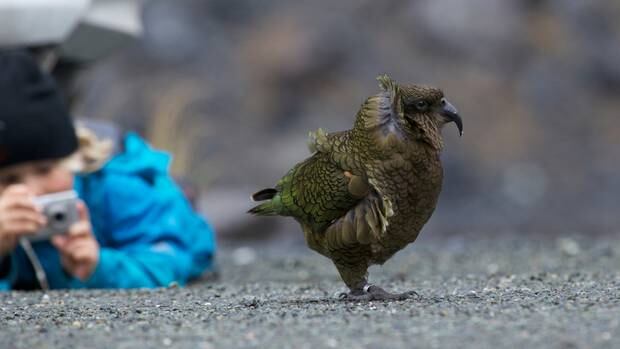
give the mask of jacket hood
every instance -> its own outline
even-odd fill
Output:
[[[129,132],[125,137],[124,142],[123,151],[115,155],[104,167],[108,171],[129,174],[136,174],[148,178],[152,178],[158,174],[167,173],[171,162],[171,157],[168,153],[156,150],[150,146],[139,136],[133,132]]]

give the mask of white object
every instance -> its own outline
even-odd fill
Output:
[[[61,57],[76,60],[93,60],[113,51],[120,46],[133,41],[142,34],[143,29],[140,16],[143,0],[6,0],[0,0],[0,47],[18,47],[59,46]]]
[[[91,0],[0,0],[0,46],[37,46],[58,43],[64,41],[75,27],[88,8]]]

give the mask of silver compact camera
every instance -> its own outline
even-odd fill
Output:
[[[70,190],[68,191],[58,192],[39,196],[35,198],[35,203],[41,208],[43,213],[47,219],[47,225],[32,235],[28,237],[28,240],[35,241],[47,240],[54,235],[66,233],[69,230],[70,226],[79,220],[79,216],[77,208],[78,197],[76,191]]]

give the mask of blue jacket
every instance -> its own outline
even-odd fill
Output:
[[[214,230],[196,214],[168,173],[169,158],[167,154],[152,149],[136,134],[129,134],[124,141],[124,151],[114,157],[100,170],[94,173],[76,177],[75,188],[89,209],[93,229],[100,246],[99,264],[89,279],[83,282],[67,274],[62,268],[57,250],[48,241],[33,243],[33,247],[45,270],[51,288],[129,288],[166,286],[172,282],[182,285],[211,267],[213,262],[215,247]],[[24,288],[28,289],[39,288],[33,269],[22,248],[18,247],[11,255],[0,260],[0,289]]]

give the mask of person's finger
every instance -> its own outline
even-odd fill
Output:
[[[75,259],[74,254],[74,250],[70,249],[65,249],[64,251],[60,251],[61,256],[61,260],[64,261],[64,265],[66,265],[69,269],[73,269],[80,263]]]
[[[19,236],[31,235],[35,233],[39,230],[41,226],[35,222],[27,220],[21,220],[19,221],[10,221],[3,224],[3,232],[14,235]]]
[[[61,264],[68,273],[73,275],[74,273],[75,268],[76,270],[77,265],[72,259],[64,255],[61,255]]]
[[[7,214],[2,215],[1,224],[2,231],[21,235],[34,233],[44,227],[46,223],[46,219],[39,214],[28,210],[16,210],[18,211],[13,211]]]
[[[0,207],[2,210],[25,209],[30,210],[34,212],[41,212],[41,209],[34,201],[33,197],[27,196],[20,196],[18,197],[14,197],[8,198],[4,200],[0,203]]]
[[[80,221],[78,222],[73,224],[69,229],[66,235],[72,238],[79,238],[89,236],[91,235],[91,229],[90,222],[86,221]]]
[[[73,224],[68,231],[68,235],[72,237],[78,237],[83,236],[92,235],[92,230],[88,210],[85,204],[81,200],[77,204],[77,208],[79,216],[79,221]]]
[[[89,277],[91,270],[90,266],[82,264],[78,265],[76,265],[72,272],[73,275],[77,278],[82,281],[84,281]]]
[[[82,264],[84,265],[80,265],[75,268],[75,272],[76,277],[83,281],[87,280],[92,274],[97,266]]]
[[[79,265],[75,267],[73,271],[73,275],[77,278],[81,280],[85,280],[88,276],[88,272],[89,268],[87,266],[83,265]]]
[[[73,245],[63,254],[64,264],[69,271],[73,274],[75,274],[75,270],[82,265],[90,265],[96,260],[92,252],[92,248],[90,246],[82,245],[79,246]]]
[[[85,244],[78,247],[73,254],[73,260],[75,263],[74,275],[82,280],[86,278],[91,274],[94,269],[98,259],[98,257],[96,254],[96,248],[90,244]]]
[[[86,279],[92,272],[98,260],[97,248],[93,242],[87,239],[73,239],[67,238],[67,243],[64,251],[61,251],[61,262],[66,271],[70,274],[82,280]]]
[[[90,222],[90,217],[88,208],[82,200],[79,200],[76,205],[77,207],[79,217],[80,221],[85,221]]]
[[[66,246],[69,239],[66,236],[62,235],[55,235],[51,237],[51,242],[53,246],[62,251],[64,251]]]
[[[76,248],[72,255],[73,262],[74,261],[78,263],[91,262],[95,259],[93,246],[88,245],[83,245],[76,247]]]
[[[58,235],[57,247],[60,253],[71,259],[71,261],[76,262],[75,257],[75,252],[80,245],[82,244],[81,239],[75,239],[68,236],[62,236]]]
[[[74,238],[68,237],[66,242],[62,249],[61,253],[66,254],[71,260],[75,262],[79,261],[79,260],[82,255],[84,249],[92,249],[93,242],[89,239],[79,238]]]
[[[3,191],[3,195],[12,196],[33,196],[32,192],[28,186],[24,184],[14,184],[9,186]]]
[[[31,209],[25,208],[14,208],[9,211],[5,211],[2,215],[3,221],[7,222],[16,221],[29,221],[34,222],[40,225],[41,227],[47,224],[47,220],[45,216],[38,212]]]

